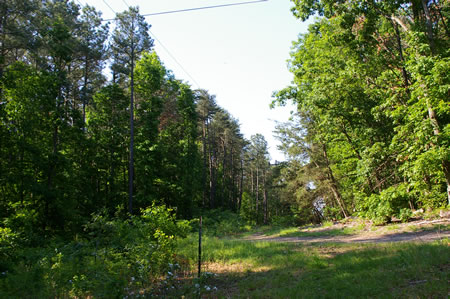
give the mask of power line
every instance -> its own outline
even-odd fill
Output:
[[[153,37],[161,46],[167,53],[175,62],[190,79],[192,79],[193,83],[195,83],[196,86],[197,84],[197,88],[200,88],[200,86],[197,82],[186,70],[171,53],[164,45],[154,34],[154,33],[149,30],[150,33]]]
[[[124,0],[121,1],[124,3],[129,9],[129,7],[128,3]]]
[[[234,3],[232,3],[219,5],[191,8],[183,9],[168,11],[157,12],[153,13],[143,14],[144,17],[151,16],[167,14],[170,14],[184,12],[188,12],[192,11],[209,9],[225,7],[243,5],[252,4],[270,1],[268,0],[259,0],[255,1],[251,1]],[[107,19],[103,21],[110,21],[114,19],[112,19]]]
[[[200,86],[197,82],[187,71],[178,61],[172,54],[164,44],[158,39],[154,33],[149,30],[149,32],[153,37],[160,45],[166,52],[174,61],[182,70],[191,80],[192,78],[193,83],[197,85],[197,88],[200,88]],[[127,6],[129,9],[129,5],[127,4],[125,0],[122,0]]]
[[[102,0],[109,8],[115,15],[117,14],[113,8],[111,8],[111,6],[104,0]],[[105,21],[113,20],[115,19],[110,19],[108,20],[102,20]]]
[[[251,1],[235,3],[226,4],[211,6],[200,7],[194,8],[184,9],[169,11],[160,12],[145,14],[142,16],[151,16],[164,14],[168,14],[191,11],[208,9],[224,7],[242,5],[257,3],[263,2],[267,2],[269,0],[258,0],[256,1]]]

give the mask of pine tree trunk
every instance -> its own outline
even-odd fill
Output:
[[[241,159],[241,173],[240,177],[239,192],[239,198],[238,207],[238,211],[240,211],[242,202],[243,192],[243,188],[244,174],[243,159]]]
[[[134,49],[132,49],[131,56],[131,85],[130,108],[130,144],[129,179],[129,192],[128,211],[131,216],[133,213],[133,187],[134,175],[133,177],[134,171]]]
[[[266,225],[268,222],[268,202],[266,186],[266,172],[264,169],[263,174],[263,196],[264,214],[264,224]]]
[[[259,170],[257,167],[256,172],[256,197],[255,201],[256,209],[256,223],[258,223],[259,205]]]
[[[204,207],[206,203],[207,192],[206,177],[207,159],[206,140],[206,125],[207,119],[205,119],[202,124],[202,134],[203,154],[203,164],[202,175],[203,195],[202,206]]]

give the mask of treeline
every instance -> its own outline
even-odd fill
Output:
[[[201,209],[227,208],[236,212],[240,209],[245,188],[250,188],[257,198],[252,203],[262,214],[263,201],[268,202],[263,190],[264,170],[268,164],[267,145],[260,134],[257,142],[263,141],[262,153],[247,150],[252,143],[241,135],[238,121],[216,104],[215,97],[204,90],[195,90],[175,77],[163,64],[153,50],[153,41],[148,32],[150,26],[134,7],[117,15],[112,24],[102,20],[101,13],[89,6],[81,7],[72,1],[7,0],[0,4],[0,205],[0,217],[3,226],[24,233],[72,235],[79,232],[92,215],[101,211],[126,219],[128,214],[136,214],[154,203],[174,208],[178,218],[189,219]],[[248,183],[249,170],[254,185]],[[255,163],[266,165],[255,170]]]
[[[366,216],[381,222],[389,221],[392,217],[409,218],[413,209],[445,207],[450,202],[450,52],[449,19],[450,7],[447,1],[294,1],[293,14],[302,20],[319,15],[306,34],[301,35],[293,47],[289,67],[294,76],[293,85],[276,93],[275,105],[292,101],[298,108],[291,121],[278,126],[278,135],[282,143],[282,148],[290,157],[290,162],[283,172],[288,192],[281,200],[290,204],[294,214],[307,222],[324,218],[334,219],[356,214]]]
[[[7,0],[0,2],[0,292],[10,298],[36,297],[122,297],[138,293],[162,297],[175,279],[171,276],[163,279],[163,273],[174,273],[179,268],[175,248],[175,238],[184,236],[191,226],[181,220],[196,218],[206,210],[226,209],[237,212],[245,205],[249,221],[267,222],[266,172],[269,164],[266,141],[262,135],[255,135],[250,142],[241,135],[238,121],[216,103],[215,97],[204,90],[195,90],[177,78],[166,68],[153,49],[153,41],[149,34],[149,25],[135,6],[117,15],[112,24],[103,20],[100,12],[89,6],[81,7],[72,0]]]

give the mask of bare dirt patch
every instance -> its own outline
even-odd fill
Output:
[[[419,220],[406,223],[392,224],[388,226],[378,227],[374,226],[369,223],[359,223],[355,222],[347,223],[337,223],[331,226],[323,227],[317,227],[299,228],[299,232],[305,233],[305,236],[275,236],[261,234],[257,234],[247,237],[246,240],[253,241],[293,242],[296,243],[378,243],[401,242],[426,242],[450,238],[450,231],[449,229],[450,221],[449,217],[435,220]],[[362,226],[360,230],[355,230],[355,232],[346,234],[316,235],[322,233],[342,230],[349,227]],[[309,232],[313,236],[307,236]]]

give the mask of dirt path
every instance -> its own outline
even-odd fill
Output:
[[[333,235],[332,231],[339,231],[352,225],[338,224],[327,227],[321,227],[302,229],[298,230],[306,235],[304,236],[295,237],[293,236],[284,236],[257,234],[247,237],[246,240],[253,241],[293,242],[298,243],[354,243],[372,243],[395,242],[427,242],[437,240],[450,239],[450,230],[447,229],[450,224],[450,219],[440,219],[432,221],[417,221],[404,224],[399,224],[395,227],[391,226],[376,228],[366,227],[362,230],[354,233]],[[307,236],[308,233],[312,233],[314,236]]]

